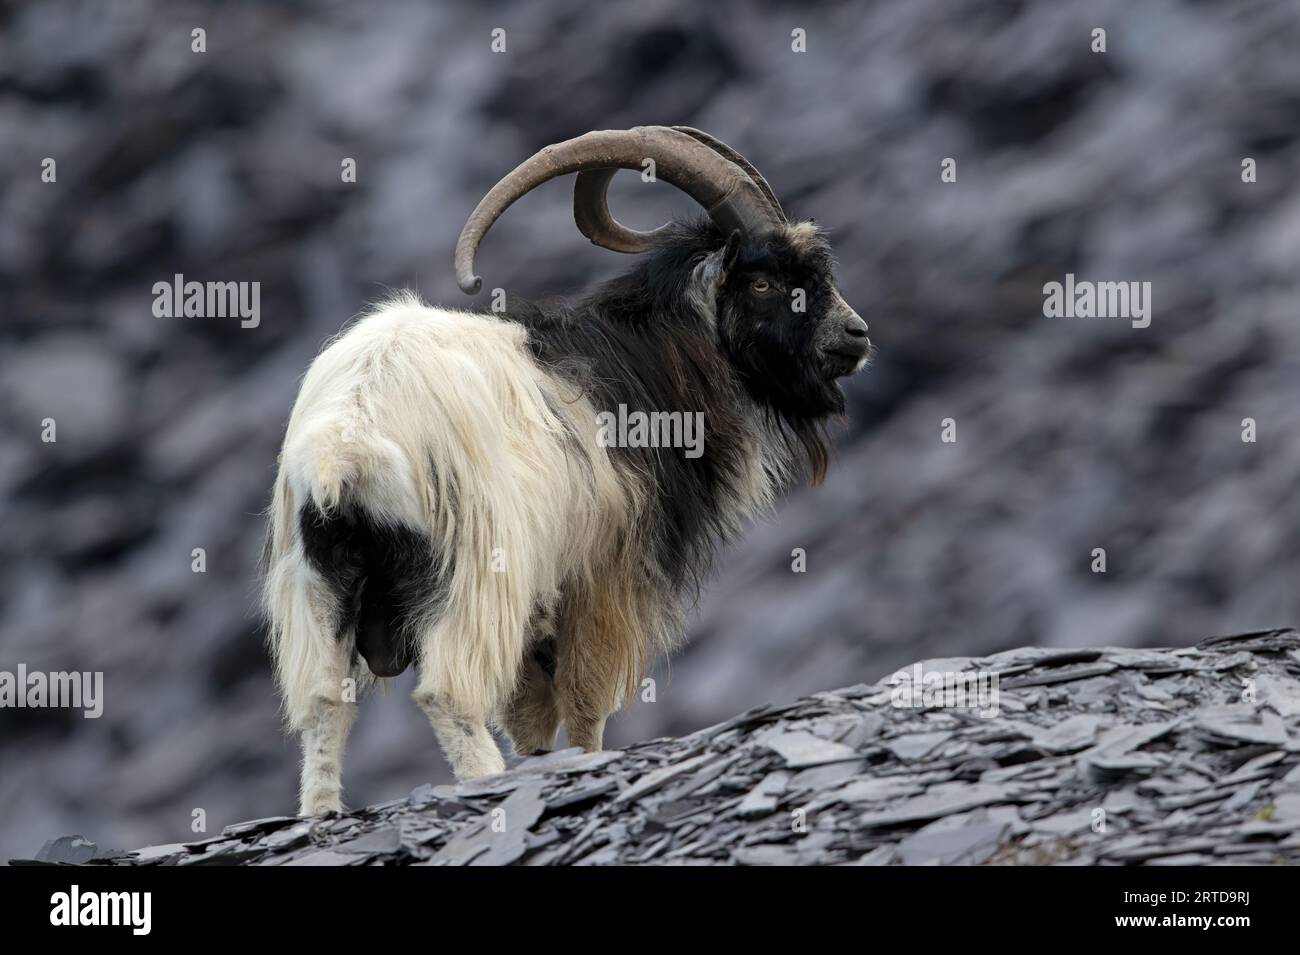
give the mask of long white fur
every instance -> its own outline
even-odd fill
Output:
[[[448,559],[449,593],[419,641],[417,702],[424,708],[458,777],[469,778],[505,767],[487,726],[515,690],[524,658],[526,629],[539,597],[555,593],[564,581],[600,582],[604,574],[626,576],[626,556],[635,543],[636,486],[619,480],[604,450],[597,447],[594,410],[586,399],[538,365],[527,352],[523,327],[489,317],[425,306],[405,295],[379,307],[330,344],[309,367],[289,421],[272,502],[265,601],[279,686],[289,727],[304,734],[303,813],[339,809],[339,766],[350,720],[338,708],[353,709],[348,680],[359,694],[371,679],[365,667],[352,668],[352,644],[338,637],[331,596],[305,557],[297,526],[297,513],[308,499],[329,514],[351,496],[376,520],[392,520],[423,531]],[[648,612],[635,598],[636,582],[624,579],[631,613]]]

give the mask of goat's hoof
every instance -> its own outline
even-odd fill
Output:
[[[300,802],[299,817],[315,817],[335,813],[342,813],[343,807],[339,798],[320,797],[316,798],[305,799]]]

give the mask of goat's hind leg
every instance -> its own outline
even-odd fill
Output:
[[[356,715],[356,704],[320,696],[314,700],[312,711],[301,734],[302,752],[302,764],[299,815],[312,816],[333,811],[341,811],[342,761],[347,739]]]
[[[427,688],[423,679],[413,696],[428,718],[440,745],[458,781],[464,781],[505,771],[504,759],[488,728],[488,714],[480,708],[467,705],[453,696],[439,690]]]
[[[356,701],[370,682],[369,675],[351,665],[351,640],[331,638],[329,645],[318,646],[296,663],[286,687],[286,707],[291,728],[299,732],[302,750],[299,814],[305,816],[341,810],[342,766],[345,746],[358,709]]]
[[[445,756],[458,780],[463,781],[505,771],[504,757],[488,728],[501,694],[496,688],[505,683],[483,663],[483,656],[472,653],[473,631],[445,619],[425,631],[422,641],[419,681],[412,697],[427,716]]]

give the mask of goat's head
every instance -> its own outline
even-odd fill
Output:
[[[764,234],[749,236],[734,230],[720,247],[699,259],[692,276],[699,302],[715,316],[721,347],[755,398],[792,418],[817,418],[843,411],[843,397],[837,379],[857,372],[866,362],[871,349],[866,324],[845,302],[834,282],[832,253],[822,233],[811,223],[787,224]]]
[[[496,219],[519,197],[549,179],[576,171],[574,214],[579,229],[594,243],[618,252],[637,253],[675,246],[689,272],[685,298],[716,327],[719,345],[755,399],[792,419],[820,418],[844,410],[838,379],[860,370],[871,350],[866,323],[847,305],[835,284],[831,248],[813,222],[789,222],[767,181],[742,155],[704,132],[687,127],[638,127],[628,130],[596,131],[543,149],[502,179],[479,203],[461,233],[454,256],[458,281],[463,291],[474,295],[482,285],[473,267],[477,245]],[[652,160],[655,177],[682,189],[708,211],[711,227],[686,249],[676,244],[682,232],[671,224],[644,233],[614,220],[607,205],[607,188],[618,169],[647,170]]]

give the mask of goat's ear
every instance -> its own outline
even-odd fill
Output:
[[[729,273],[736,263],[741,245],[741,234],[739,230],[733,230],[722,247],[711,252],[701,258],[693,273],[696,281],[700,282],[708,291],[711,298],[725,282]]]
[[[742,238],[740,230],[736,229],[730,233],[722,250],[721,260],[724,277],[731,272],[737,260],[741,244]]]

